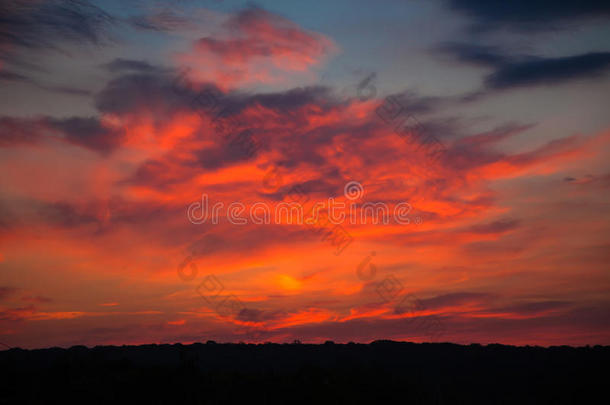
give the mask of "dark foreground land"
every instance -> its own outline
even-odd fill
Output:
[[[154,345],[88,348],[81,346],[64,349],[25,350],[15,349],[0,352],[0,404],[80,403],[85,404],[209,404],[258,403],[313,404],[317,403],[382,404],[583,404],[606,403],[610,361],[610,347],[519,347],[496,345],[417,344],[382,341],[369,344],[232,344]]]

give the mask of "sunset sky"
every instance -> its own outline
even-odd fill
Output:
[[[213,0],[106,1],[10,0],[0,4],[0,342],[3,346],[33,348],[56,346],[224,341],[367,342],[378,339],[544,345],[610,344],[610,4],[600,1],[514,1],[497,4],[485,0],[279,1],[244,2]],[[296,186],[312,202],[329,200],[360,204],[383,202],[392,209],[403,201],[411,207],[408,223],[344,223],[340,226],[351,242],[338,250],[329,227],[280,222],[234,225],[224,218],[197,224],[188,219],[187,208],[206,195],[211,203],[275,206],[290,199]],[[392,106],[418,125],[402,131],[382,117]],[[343,192],[347,182],[360,183],[363,193],[351,201]],[[432,154],[423,133],[443,152]]]

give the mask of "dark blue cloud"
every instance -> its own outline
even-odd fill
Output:
[[[29,82],[30,80],[29,78],[23,75],[9,71],[3,70],[5,71],[0,71],[0,81],[21,82]]]
[[[105,154],[111,152],[121,144],[124,138],[124,133],[112,131],[102,126],[98,119],[93,117],[84,118],[80,117],[73,117],[65,119],[49,119],[49,122],[52,127],[61,131],[68,142]]]
[[[503,64],[493,73],[486,78],[485,84],[488,88],[499,89],[523,86],[555,84],[581,78],[592,78],[601,76],[610,66],[610,52],[590,53],[573,56],[554,58],[538,58],[527,61]]]
[[[28,52],[57,51],[66,56],[68,46],[76,44],[101,45],[110,42],[110,29],[118,24],[118,20],[97,6],[85,0],[47,0],[41,1],[21,0],[0,1],[0,65],[4,71],[0,73],[0,81],[16,81],[29,83],[46,90],[58,93],[77,95],[89,95],[88,91],[62,86],[49,86],[42,84],[23,73],[14,71],[16,69],[24,69],[38,71],[45,71],[37,63],[28,59]],[[5,71],[9,64],[13,71]]]
[[[592,18],[608,18],[610,14],[610,2],[603,0],[522,0],[500,1],[478,0],[446,0],[451,8],[472,17],[474,21],[473,29],[479,31],[496,29],[505,27],[517,30],[528,31],[539,31],[559,27],[569,22]]]
[[[165,120],[167,114],[188,108],[188,102],[196,96],[188,87],[180,88],[181,92],[175,90],[172,86],[171,76],[156,72],[152,73],[136,72],[120,76],[107,83],[103,90],[97,94],[95,100],[97,109],[102,112],[119,114],[143,110],[154,112],[161,120]],[[126,62],[119,62],[115,67],[126,68]],[[134,63],[127,62],[133,69]]]
[[[504,64],[508,61],[506,56],[502,55],[501,51],[498,47],[477,45],[455,42],[446,42],[437,47],[434,51],[440,53],[449,55],[456,59],[457,61],[470,64],[484,66],[496,66]]]
[[[28,48],[57,48],[56,41],[87,42],[85,43],[101,44],[108,36],[108,29],[116,22],[115,18],[98,7],[84,0],[49,0],[41,1],[13,0],[0,3],[0,49],[6,49],[3,45],[17,46]]]
[[[610,67],[610,52],[593,52],[584,54],[551,58],[547,58],[523,55],[514,55],[504,54],[498,47],[483,46],[471,44],[451,42],[442,44],[434,49],[434,52],[449,56],[460,62],[475,65],[485,66],[493,68],[493,72],[487,75],[484,80],[484,88],[470,95],[471,100],[490,91],[516,87],[558,84],[574,80],[601,77]]]
[[[20,145],[35,144],[45,137],[59,135],[59,138],[69,143],[76,145],[104,154],[110,153],[122,143],[125,134],[121,131],[114,131],[102,126],[98,118],[92,117],[73,117],[60,119],[48,117],[25,118],[0,117],[0,147],[10,147]]]
[[[164,70],[157,66],[155,66],[146,61],[129,59],[120,58],[116,58],[108,63],[103,65],[104,68],[113,73],[122,72],[130,72],[151,73],[160,72]]]

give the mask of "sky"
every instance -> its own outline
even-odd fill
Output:
[[[368,342],[380,339],[552,346],[610,344],[610,23],[610,3],[601,1],[516,1],[497,3],[482,0],[274,1],[169,0],[165,1],[8,0],[0,4],[0,345],[29,348],[214,341],[223,342]],[[345,206],[343,218],[321,214],[303,221],[275,214],[281,205],[312,213],[312,207],[331,203]],[[386,207],[391,220],[374,219],[377,207]]]

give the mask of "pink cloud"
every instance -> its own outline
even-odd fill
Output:
[[[287,19],[259,8],[249,8],[227,19],[224,25],[226,32],[213,37],[202,37],[194,42],[191,51],[177,56],[180,64],[190,69],[190,77],[197,81],[213,82],[225,89],[258,83],[273,83],[285,81],[295,73],[304,73],[336,51],[337,47],[331,39],[321,34],[305,30]]]

